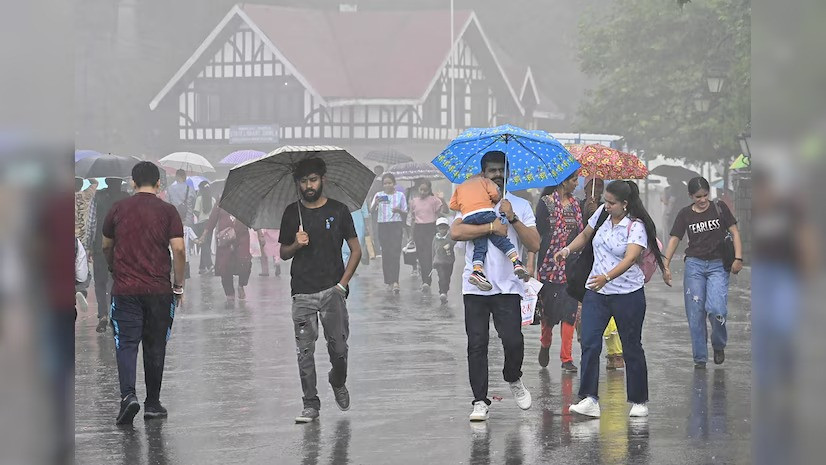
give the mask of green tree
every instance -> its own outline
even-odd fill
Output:
[[[748,124],[750,111],[750,0],[696,0],[681,6],[658,0],[617,0],[606,10],[585,15],[580,24],[580,57],[582,71],[599,82],[587,94],[578,113],[576,125],[583,131],[609,132],[624,135],[631,147],[690,161],[714,161],[730,158],[740,152],[736,137]],[[724,77],[724,86],[718,94],[709,94],[706,77],[714,74]],[[698,95],[710,100],[709,110],[701,111],[696,108],[695,99]]]

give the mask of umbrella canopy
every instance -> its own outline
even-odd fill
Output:
[[[368,152],[364,159],[370,161],[372,161],[386,165],[394,165],[402,163],[412,162],[413,160],[411,157],[396,150],[392,149],[388,149],[384,150],[376,150]]]
[[[635,155],[598,144],[583,145],[579,143],[565,146],[582,165],[579,175],[586,178],[593,176],[600,179],[609,180],[643,179],[648,176],[648,171],[644,164]]]
[[[210,188],[212,195],[216,197],[220,197],[225,187],[226,179],[221,179],[210,182]]]
[[[444,175],[430,163],[407,162],[391,166],[387,171],[388,172],[394,175],[397,181],[414,181],[419,179],[436,180],[444,180]]]
[[[230,166],[234,166],[247,161],[257,159],[267,155],[265,152],[253,150],[240,150],[231,153],[219,161],[219,165]]]
[[[82,159],[93,156],[98,156],[102,155],[101,153],[94,150],[76,150],[75,153],[75,159],[74,157],[75,162],[77,162]]]
[[[127,157],[108,154],[86,157],[78,161],[75,166],[75,175],[83,178],[104,177],[110,177],[125,178],[131,176],[132,168],[141,160],[136,157],[131,156]]]
[[[744,155],[745,154],[740,154],[734,161],[730,166],[729,169],[733,169],[736,170],[750,168],[751,162],[751,158]]]
[[[252,229],[280,229],[284,208],[297,200],[299,195],[297,186],[292,176],[295,165],[302,160],[310,158],[320,158],[325,161],[327,168],[323,189],[324,196],[343,202],[352,212],[360,209],[375,177],[373,172],[342,148],[330,146],[286,146],[275,150],[263,158],[243,163],[231,169],[221,196],[220,206]]]
[[[460,183],[481,171],[480,160],[487,151],[498,150],[504,152],[507,156],[510,170],[506,185],[507,190],[516,191],[531,188],[540,188],[550,185],[558,185],[581,167],[580,163],[552,136],[546,132],[537,130],[527,130],[509,125],[505,125],[493,128],[469,128],[460,135],[439,155],[432,162],[451,182]]]
[[[202,176],[189,176],[186,181],[188,185],[197,191],[198,189],[199,191],[199,186],[202,181],[210,182],[208,179]]]
[[[197,174],[215,172],[215,170],[211,163],[202,156],[191,152],[175,152],[164,157],[159,160],[159,164],[170,169],[183,169],[189,174]]]

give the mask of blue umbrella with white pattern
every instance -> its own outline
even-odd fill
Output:
[[[540,130],[526,130],[510,125],[503,125],[492,128],[469,128],[452,141],[432,162],[452,183],[461,183],[472,176],[481,172],[480,162],[485,153],[497,150],[506,153],[510,175],[506,180],[506,189],[512,191],[558,185],[582,166],[552,135]]]

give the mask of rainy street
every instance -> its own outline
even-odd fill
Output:
[[[600,384],[601,419],[589,420],[567,414],[567,405],[577,401],[578,375],[562,375],[559,365],[559,329],[555,328],[549,368],[538,366],[539,326],[523,327],[525,341],[524,382],[533,396],[532,409],[519,411],[501,374],[502,350],[491,324],[490,395],[504,398],[493,402],[489,421],[475,425],[468,421],[472,399],[467,373],[466,346],[459,266],[455,269],[449,303],[442,306],[436,293],[422,295],[409,267],[402,267],[402,292],[398,297],[386,292],[382,284],[380,262],[360,267],[348,302],[351,328],[348,383],[353,405],[348,413],[337,410],[325,374],[330,364],[322,341],[316,350],[322,417],[315,423],[300,425],[293,423],[302,406],[290,309],[289,277],[259,277],[256,262],[245,301],[226,309],[219,278],[194,276],[187,284],[186,304],[177,313],[168,347],[161,400],[169,410],[169,419],[144,421],[140,413],[129,428],[114,426],[118,405],[118,382],[111,328],[104,336],[95,332],[94,302],[88,312],[79,314],[76,332],[76,463],[87,464],[333,464],[630,463],[750,463],[750,398],[751,378],[748,273],[732,278],[726,359],[722,367],[709,363],[707,370],[694,370],[681,291],[682,273],[675,268],[675,288],[667,288],[656,276],[646,288],[648,309],[643,335],[650,380],[650,416],[646,419],[628,419],[623,370],[605,374],[603,355]],[[138,398],[144,400],[142,361],[138,359]],[[579,344],[574,343],[574,363],[579,366]]]

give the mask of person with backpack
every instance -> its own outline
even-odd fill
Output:
[[[588,221],[588,226],[567,246],[556,252],[553,258],[558,262],[590,245],[593,251],[592,260],[582,299],[582,349],[579,394],[581,401],[569,407],[571,412],[593,417],[600,417],[600,408],[598,400],[599,359],[602,348],[603,333],[611,317],[614,317],[623,347],[626,366],[627,399],[632,404],[629,417],[644,417],[648,415],[648,383],[646,359],[640,340],[646,309],[644,285],[657,267],[664,271],[661,253],[657,240],[655,225],[642,203],[636,183],[629,181],[615,181],[607,186],[603,204]],[[578,290],[571,288],[581,282],[568,274],[568,291],[573,295]],[[567,264],[568,268],[577,269],[574,262]],[[584,253],[578,260],[586,258]]]
[[[688,245],[685,255],[684,296],[686,311],[692,342],[692,350],[695,369],[705,369],[708,357],[708,333],[706,319],[711,324],[711,340],[715,364],[722,364],[725,359],[724,349],[727,342],[726,320],[729,273],[738,274],[742,269],[742,248],[737,221],[725,203],[709,201],[710,187],[708,181],[702,177],[695,177],[688,182],[688,192],[693,203],[679,211],[671,229],[669,242],[665,255],[665,277],[670,286],[671,278],[670,263],[681,239],[688,233]]]

